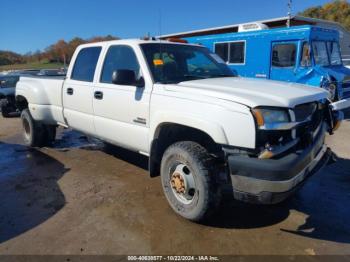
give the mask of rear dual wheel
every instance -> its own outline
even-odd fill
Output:
[[[34,120],[31,115],[28,109],[24,109],[21,114],[21,118],[23,129],[23,137],[25,145],[32,147],[40,147],[45,146],[50,144],[55,140],[56,134],[56,126],[52,125],[46,125],[37,121]]]

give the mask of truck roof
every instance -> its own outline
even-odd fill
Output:
[[[171,37],[188,37],[218,34],[229,33],[237,32],[240,25],[255,23],[265,24],[269,27],[270,23],[275,23],[279,21],[286,21],[290,18],[287,16],[282,17],[271,19],[254,21],[246,22],[238,24],[233,24],[224,26],[214,27],[202,29],[188,31],[168,34],[158,36],[157,38],[165,39]],[[337,22],[301,16],[296,15],[290,17],[291,20],[302,21],[306,22],[311,25],[318,23],[326,23],[334,25],[344,29],[345,30],[343,26]],[[276,28],[275,26],[270,29]],[[294,27],[296,26],[291,26]]]
[[[307,37],[324,39],[331,40],[337,40],[339,37],[339,33],[337,30],[315,26],[307,25],[301,25],[303,26],[298,26],[268,29],[252,31],[240,32],[235,32],[218,34],[208,35],[202,35],[183,38],[193,42],[199,42],[205,40],[211,40],[216,41],[223,40],[227,38],[247,39],[252,38],[263,38],[267,41],[268,37],[272,39],[278,37],[279,40],[302,39]]]
[[[197,44],[189,43],[183,43],[168,41],[169,40],[153,39],[148,40],[140,39],[122,39],[120,40],[115,40],[99,42],[84,44],[80,45],[81,48],[87,47],[100,46],[104,46],[114,44],[120,44],[137,45],[151,43],[171,44],[185,45],[189,45],[198,46]]]

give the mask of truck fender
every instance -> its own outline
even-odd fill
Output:
[[[40,83],[36,82],[34,86],[31,84],[29,79],[28,78],[26,79],[21,81],[17,83],[16,90],[16,98],[20,96],[25,98],[30,104],[36,104],[45,105],[50,104],[47,94],[46,94],[44,86],[40,86]]]
[[[227,144],[228,140],[225,133],[223,128],[219,124],[214,122],[210,122],[196,116],[188,114],[174,112],[168,111],[170,112],[164,112],[158,113],[153,116],[152,121],[150,125],[150,137],[149,135],[150,140],[149,145],[151,146],[152,141],[157,138],[162,125],[172,123],[181,125],[186,126],[200,130],[209,135],[213,140],[215,142],[219,144]]]

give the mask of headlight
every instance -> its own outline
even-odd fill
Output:
[[[260,129],[290,129],[288,128],[287,127],[288,123],[290,123],[290,119],[288,111],[285,109],[278,109],[260,108],[256,108],[252,110],[252,111],[256,119],[257,124]],[[282,124],[286,124],[285,128],[283,128]]]

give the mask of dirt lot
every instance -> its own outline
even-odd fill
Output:
[[[93,143],[80,134],[70,131],[61,132],[53,148],[29,149],[21,145],[20,122],[18,118],[4,119],[0,118],[0,254],[176,254],[317,254],[350,254],[350,121],[346,121],[336,135],[328,138],[327,142],[340,159],[337,163],[327,167],[320,173],[311,178],[302,190],[291,200],[277,206],[252,206],[230,201],[223,204],[217,217],[203,225],[187,221],[174,214],[163,196],[159,178],[150,178],[146,170],[147,158],[122,149],[116,149],[111,152],[102,151],[100,143]]]

